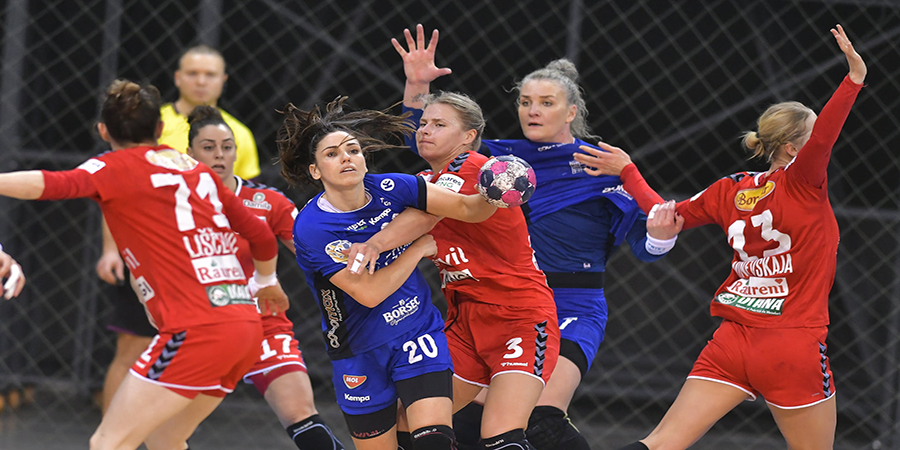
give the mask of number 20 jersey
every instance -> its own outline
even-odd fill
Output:
[[[74,170],[61,172],[44,172],[45,190],[42,199],[57,199],[87,197],[98,201],[122,256],[138,283],[143,303],[161,332],[181,331],[189,326],[243,320],[259,320],[259,315],[246,287],[246,278],[237,258],[236,230],[252,242],[265,244],[253,248],[254,258],[267,261],[277,254],[277,244],[270,230],[239,201],[222,183],[218,175],[189,157],[163,146],[159,147],[138,147],[110,152],[90,159]]]
[[[346,267],[348,257],[341,252],[353,243],[366,241],[408,207],[424,210],[427,202],[425,181],[421,178],[404,174],[391,174],[379,175],[367,174],[364,180],[365,189],[372,198],[365,206],[355,211],[339,212],[323,209],[322,194],[317,195],[299,212],[294,224],[294,241],[298,263],[303,270],[322,314],[323,335],[329,357],[333,360],[345,359],[387,343],[416,330],[443,330],[443,321],[438,310],[431,302],[431,290],[420,271],[415,269],[401,287],[372,309],[366,307],[331,283],[330,277]],[[403,253],[408,244],[382,253],[378,258],[376,270],[389,264]]]

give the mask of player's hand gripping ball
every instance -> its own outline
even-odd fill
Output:
[[[476,188],[489,204],[499,207],[506,208],[519,206],[527,202],[536,188],[536,178],[534,170],[528,163],[520,158],[510,155],[490,158],[481,168],[479,174],[479,181]]]

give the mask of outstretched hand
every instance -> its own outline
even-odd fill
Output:
[[[573,156],[576,161],[586,166],[584,171],[592,176],[607,175],[619,176],[624,168],[626,166],[632,163],[630,156],[620,148],[602,142],[598,142],[598,146],[601,150],[586,146],[579,147],[584,153],[574,153]]]
[[[452,69],[436,67],[434,57],[438,41],[439,33],[437,29],[434,30],[426,48],[425,42],[424,27],[420,23],[416,27],[416,39],[414,40],[409,29],[404,30],[408,51],[393,37],[391,41],[394,47],[403,59],[405,75],[408,83],[421,84],[427,84],[441,76],[450,74]]]
[[[830,30],[847,59],[849,67],[849,76],[852,81],[857,84],[863,84],[867,73],[867,68],[861,56],[856,52],[845,31],[839,23],[835,27]]]

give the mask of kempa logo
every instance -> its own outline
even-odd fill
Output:
[[[381,189],[385,191],[390,191],[394,189],[395,185],[395,184],[393,180],[388,178],[389,179],[383,179],[381,182]]]
[[[748,189],[738,191],[734,199],[734,203],[736,208],[742,211],[752,211],[758,202],[773,192],[776,186],[773,181],[768,181],[764,186]]]
[[[343,381],[345,385],[350,389],[354,389],[358,387],[363,384],[366,380],[368,376],[360,375],[346,375],[346,373],[343,377]]]
[[[346,393],[344,395],[345,400],[349,401],[358,402],[362,403],[370,401],[370,396],[352,396]]]

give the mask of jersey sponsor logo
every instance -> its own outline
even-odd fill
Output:
[[[776,278],[765,278],[751,277],[748,279],[738,279],[726,288],[731,293],[745,297],[764,298],[785,298],[789,293],[789,287],[786,278],[782,277]]]
[[[537,148],[538,153],[539,152],[543,152],[558,147],[565,145],[569,145],[567,144],[560,143],[556,143],[554,144],[541,146]]]
[[[173,149],[164,149],[162,150],[148,150],[145,154],[145,159],[152,164],[161,167],[168,169],[182,171],[189,171],[194,169],[199,163],[192,158]]]
[[[242,304],[255,305],[255,304],[246,285],[227,284],[206,287],[206,292],[211,305],[217,307]]]
[[[747,297],[727,292],[722,292],[716,296],[716,301],[724,305],[732,306],[752,312],[770,315],[781,315],[783,305],[785,298],[765,298]]]
[[[87,160],[77,167],[77,169],[84,170],[92,175],[105,167],[106,163],[97,159],[92,158]]]
[[[630,200],[634,199],[624,188],[622,184],[615,186],[607,187],[602,190],[602,193],[606,194],[609,193],[613,193],[624,197]]]
[[[258,209],[271,210],[271,204],[265,200],[265,193],[258,192],[253,195],[252,200],[243,199],[243,203],[246,207]]]
[[[360,375],[346,375],[346,374],[342,376],[344,384],[350,389],[354,389],[358,387],[363,384],[366,380],[368,376]]]
[[[505,362],[501,363],[502,368],[503,367],[509,367],[513,366],[522,367],[528,367],[530,363],[520,362]]]
[[[390,208],[385,208],[379,215],[374,217],[370,219],[367,220],[370,225],[374,225],[390,215],[392,211]]]
[[[352,231],[360,231],[365,229],[369,226],[368,225],[365,219],[361,219],[361,220],[345,228],[345,230]]]
[[[573,160],[572,159],[569,163],[570,169],[572,174],[578,174],[584,172],[584,170],[586,166],[577,161]]]
[[[125,248],[122,252],[122,256],[123,260],[129,269],[129,270],[133,271],[141,265],[135,256],[130,248]]]
[[[331,257],[334,262],[346,264],[348,261],[348,256],[341,251],[345,250],[349,250],[351,243],[346,240],[337,240],[333,241],[326,245],[325,250],[326,254]]]
[[[337,333],[344,319],[341,312],[336,304],[336,292],[331,289],[320,289],[320,296],[324,310],[325,310],[327,323],[329,327],[325,334],[329,345],[333,348],[339,348],[341,344],[339,339]]]
[[[380,185],[381,189],[388,192],[393,190],[395,186],[395,182],[391,179],[390,178],[386,178],[381,181]]]
[[[207,284],[228,281],[246,280],[246,276],[243,271],[240,262],[234,254],[228,255],[211,256],[193,259],[191,262],[194,268],[196,277],[201,284]]]
[[[237,253],[238,247],[238,243],[237,238],[233,231],[216,231],[210,227],[198,228],[192,239],[188,236],[182,236],[183,244],[188,252],[190,259],[220,255],[233,255]]]
[[[733,272],[740,278],[745,279],[753,277],[771,277],[793,273],[792,262],[792,258],[790,252],[778,255],[770,256],[750,261],[738,261],[732,263]]]
[[[397,305],[394,306],[390,312],[383,313],[383,317],[386,323],[391,326],[396,326],[401,321],[417,312],[421,303],[417,295],[411,299],[404,299],[399,301]]]
[[[478,281],[471,273],[469,269],[464,269],[460,271],[455,271],[441,270],[440,274],[442,278],[442,288],[445,288],[448,284],[466,279],[472,279]]]
[[[346,393],[344,393],[344,399],[348,401],[363,403],[370,401],[370,396],[366,395],[367,396],[352,396]]]
[[[457,175],[446,173],[448,174],[442,174],[435,182],[436,185],[445,188],[454,192],[459,193],[461,189],[464,184],[464,179]]]
[[[296,219],[297,215],[299,214],[299,210],[295,207],[294,207],[291,213],[291,215],[292,219]]]
[[[776,186],[773,181],[768,181],[765,185],[758,187],[748,189],[744,189],[737,192],[734,199],[734,203],[736,208],[742,211],[752,211],[758,202],[773,192]]]

